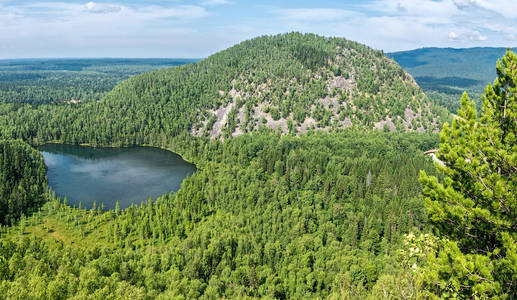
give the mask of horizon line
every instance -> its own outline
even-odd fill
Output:
[[[121,56],[103,56],[95,57],[97,56],[75,57],[74,56],[56,57],[51,56],[45,57],[27,57],[5,58],[0,57],[0,61],[15,60],[62,60],[85,59],[85,60],[92,59],[150,59],[165,59],[169,60],[171,59],[194,60],[202,60],[207,58],[212,55],[225,50],[226,49],[216,52],[205,57],[139,57],[131,56],[127,57]],[[381,51],[386,54],[402,52],[407,52],[425,49],[452,49],[456,50],[469,49],[509,49],[513,50],[517,49],[517,45],[512,47],[494,46],[487,46],[465,47],[445,47],[427,46],[416,48],[403,50],[391,51],[385,51],[381,49],[373,49],[376,50]]]

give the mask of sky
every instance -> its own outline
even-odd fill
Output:
[[[240,42],[260,35],[299,31],[347,38],[386,52],[414,49],[424,47],[451,47],[458,48],[484,46],[499,47],[517,47],[517,0],[367,0],[363,1],[343,0],[294,1],[194,0],[181,0],[119,1],[115,0],[83,1],[66,1],[0,0],[0,58],[93,57],[131,57],[202,58]]]

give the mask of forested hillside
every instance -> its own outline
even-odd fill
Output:
[[[292,33],[273,36],[266,36],[243,42],[197,63],[134,76],[117,86],[102,101],[75,105],[47,105],[39,107],[14,104],[0,105],[0,130],[3,137],[20,138],[37,143],[48,141],[113,145],[131,145],[150,144],[187,132],[197,136],[228,137],[258,130],[262,127],[275,129],[285,134],[298,134],[312,130],[334,131],[349,128],[428,132],[436,132],[447,117],[446,111],[432,104],[412,79],[395,63],[378,52],[363,45],[340,38],[328,38],[307,34]]]
[[[42,157],[40,153],[26,144],[20,141],[10,141],[0,140],[0,224],[5,225],[9,225],[13,223],[23,214],[27,214],[35,210],[45,202],[47,189],[46,168]]]
[[[479,48],[472,48],[459,49],[451,48],[425,48],[408,51],[397,52],[388,54],[409,73],[414,77],[419,86],[423,89],[427,96],[437,104],[446,108],[452,113],[456,113],[460,107],[461,103],[458,99],[460,99],[463,92],[467,91],[471,98],[476,102],[479,111],[481,108],[481,97],[487,84],[493,81],[496,74],[494,67],[494,62],[502,56],[506,52],[506,48]]]
[[[216,137],[230,137],[257,130],[262,125],[286,133],[298,133],[313,129],[332,130],[349,127],[370,128],[403,131],[436,131],[446,117],[445,113],[430,103],[415,82],[395,63],[382,54],[363,45],[340,38],[329,38],[308,34],[291,33],[273,36],[265,36],[246,41],[216,54],[196,64],[172,69],[162,70],[133,77],[115,88],[104,101],[111,107],[145,105],[165,109],[175,126],[183,125],[177,130],[190,130],[194,135]]]

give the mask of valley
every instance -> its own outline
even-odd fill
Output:
[[[174,68],[147,69],[149,61],[141,60],[143,70],[108,89],[85,91],[84,101],[74,103],[47,101],[45,95],[25,101],[0,100],[0,299],[255,299],[414,299],[443,297],[512,299],[515,292],[516,225],[515,170],[516,146],[515,95],[517,55],[506,52],[493,89],[487,89],[484,112],[480,119],[473,101],[461,96],[454,100],[462,104],[460,112],[424,92],[441,87],[420,87],[421,76],[409,73],[382,52],[346,39],[293,32],[248,39],[199,61],[181,60]],[[423,152],[439,148],[435,155],[443,164],[437,164]],[[160,59],[152,68],[175,62]],[[64,95],[59,85],[52,87],[53,93]],[[111,70],[112,66],[95,65],[98,70]],[[114,84],[130,73],[112,77]],[[115,69],[140,69],[122,64]],[[70,76],[82,79],[83,70]],[[154,190],[153,183],[164,183]]]

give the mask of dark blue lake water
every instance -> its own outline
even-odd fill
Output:
[[[196,170],[195,166],[185,161],[178,155],[165,150],[149,147],[115,148],[99,148],[69,145],[50,144],[38,147],[43,156],[48,169],[47,175],[49,184],[59,197],[67,197],[69,206],[78,206],[81,201],[83,208],[92,208],[93,202],[102,203],[106,209],[113,209],[118,199],[121,208],[129,207],[132,203],[139,204],[151,196],[155,199],[165,193],[178,190],[184,178]]]

